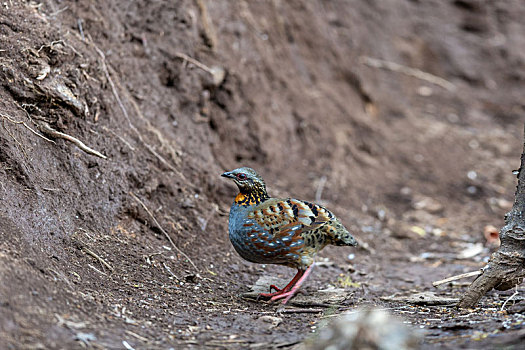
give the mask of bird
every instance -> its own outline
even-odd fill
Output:
[[[316,254],[327,245],[346,246],[357,246],[357,241],[334,214],[323,206],[306,201],[290,198],[273,198],[268,195],[264,180],[254,169],[247,167],[241,167],[224,173],[220,176],[230,179],[237,185],[239,192],[236,196],[230,210],[228,227],[230,240],[234,248],[241,257],[248,261],[263,264],[277,264],[297,269],[297,273],[289,283],[282,288],[270,284],[270,293],[261,293],[259,297],[273,301],[284,299],[281,304],[286,304],[296,293],[311,272]]]

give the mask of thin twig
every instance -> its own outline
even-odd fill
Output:
[[[49,136],[57,138],[61,138],[72,142],[83,151],[90,154],[97,156],[103,159],[107,159],[107,157],[99,152],[87,146],[81,141],[74,137],[64,133],[58,131],[52,128],[46,123],[42,122],[40,126],[41,131]]]
[[[156,219],[154,215],[152,213],[142,201],[132,192],[130,192],[130,194],[144,209],[149,215],[152,219],[156,225],[166,237],[175,250],[185,257],[195,269],[198,272],[200,272],[196,265],[194,263],[189,257],[189,256],[176,246],[175,244],[167,232],[162,227]]]
[[[27,154],[23,145],[22,144],[9,129],[5,126],[5,122],[3,121],[2,120],[2,125],[11,138],[15,141],[18,146],[26,159],[29,160],[29,158]]]
[[[104,73],[111,87],[112,91],[113,94],[126,119],[127,119],[129,125],[135,133],[139,134],[138,131],[132,123],[128,113],[122,102],[114,84],[113,80],[112,80],[108,70],[106,62],[106,58],[103,52],[95,45],[94,46],[95,50],[98,52],[102,59],[102,67],[104,71]]]
[[[113,271],[114,270],[112,266],[99,256],[95,253],[86,247],[84,246],[80,248],[85,251],[85,252],[98,260],[101,264],[105,266],[111,271]]]
[[[144,146],[158,159],[166,166],[171,170],[175,172],[176,173],[180,174],[180,172],[163,157],[155,151],[155,149],[150,145],[144,142],[143,141]]]
[[[420,79],[439,86],[449,91],[453,92],[456,90],[456,86],[452,83],[442,78],[421,70],[409,67],[393,62],[374,58],[366,56],[361,56],[360,59],[361,63],[371,67],[384,69],[400,73]]]
[[[326,315],[321,316],[320,319],[323,319],[337,317],[341,316],[350,315],[356,314],[362,312],[360,310],[349,312],[344,312]],[[393,310],[400,311],[402,311],[400,310],[407,307],[393,307],[391,308],[379,308],[371,310],[374,312],[387,311]],[[346,309],[349,310],[351,309]]]
[[[66,6],[63,8],[58,10],[53,13],[49,14],[49,17],[53,17],[59,14],[64,11],[65,11],[70,7]]]
[[[211,74],[213,74],[213,70],[209,67],[193,58],[183,53],[179,52],[175,52],[175,56],[187,61],[193,64],[197,67]]]
[[[450,277],[442,280],[436,281],[432,283],[434,287],[436,287],[440,285],[460,279],[481,275],[483,272],[480,270],[476,270],[478,271],[474,271]]]

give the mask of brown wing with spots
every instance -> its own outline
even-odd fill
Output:
[[[257,252],[273,263],[279,263],[297,267],[309,266],[313,261],[313,256],[327,244],[348,245],[348,242],[344,242],[339,238],[348,233],[331,212],[320,206],[308,202],[291,199],[270,199],[255,207],[248,215],[248,220],[244,225],[248,230],[249,242]]]
[[[294,235],[299,235],[306,240],[306,246],[319,245],[324,246],[324,244],[345,245],[358,245],[354,238],[334,215],[324,207],[304,201],[293,199],[273,199],[262,204],[258,210],[254,211],[254,215],[258,223],[270,233],[278,237],[285,237],[290,235],[293,230]]]
[[[300,225],[304,228],[312,229],[318,227],[334,218],[333,214],[324,208],[314,204],[294,199],[270,199],[255,208],[250,214],[250,218],[255,219],[259,225],[273,235],[280,236],[295,226]]]

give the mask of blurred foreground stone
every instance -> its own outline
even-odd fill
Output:
[[[420,335],[414,330],[410,328],[383,310],[360,310],[344,314],[334,320],[325,327],[321,328],[318,335],[295,347],[295,350],[319,350],[378,349],[389,350],[412,349],[418,349],[420,342]]]

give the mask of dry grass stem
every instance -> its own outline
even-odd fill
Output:
[[[101,128],[105,131],[110,133],[121,140],[131,151],[135,151],[135,148],[127,141],[124,138],[117,134],[112,130],[104,126]]]
[[[90,255],[99,261],[102,265],[106,267],[111,271],[113,271],[114,270],[112,266],[99,256],[95,253],[86,247],[85,246],[81,248],[83,250],[88,254]]]
[[[163,262],[163,267],[167,270],[169,274],[175,278],[176,280],[180,281],[180,280],[172,271],[169,267],[170,266],[165,265],[167,264]]]
[[[196,265],[194,263],[189,257],[186,253],[184,253],[181,249],[177,247],[167,232],[163,228],[156,219],[154,215],[152,213],[142,201],[132,192],[130,192],[130,194],[144,209],[152,219],[156,225],[166,237],[174,249],[187,259],[197,272],[200,272]]]
[[[395,72],[401,73],[439,86],[453,93],[456,89],[456,86],[449,81],[442,78],[421,70],[409,67],[393,62],[374,58],[366,56],[361,56],[360,59],[361,63],[374,68],[379,68],[389,70]]]
[[[109,73],[108,67],[106,63],[106,59],[104,54],[97,46],[93,44],[94,48],[98,52],[102,59],[102,65],[104,73],[110,85],[113,94],[121,110],[127,121],[130,128],[137,136],[140,142],[160,161],[171,170],[177,174],[184,179],[186,178],[172,165],[163,157],[156,152],[154,148],[145,142],[141,134],[133,124],[117,90],[115,83],[111,77]],[[129,100],[132,104],[136,111],[138,116],[146,122],[150,127],[149,121],[145,118],[143,116],[138,106],[135,101],[130,97]],[[122,90],[122,88],[117,80],[116,85],[117,83]],[[158,133],[156,137],[159,137]],[[126,142],[130,147],[130,145]]]
[[[101,271],[95,267],[90,264],[87,264],[87,266],[99,273],[105,276],[107,276],[107,274],[105,272]]]
[[[323,309],[319,309],[303,308],[298,308],[294,309],[288,308],[284,308],[286,309],[281,309],[276,312],[279,313],[285,314],[304,313],[322,313],[323,311]]]

